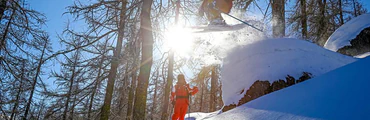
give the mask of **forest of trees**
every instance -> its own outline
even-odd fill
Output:
[[[223,65],[217,64],[208,65],[195,57],[181,57],[171,50],[163,51],[160,47],[164,45],[165,37],[164,32],[172,25],[182,22],[188,22],[193,19],[206,22],[206,18],[197,18],[197,11],[202,1],[198,0],[97,0],[93,1],[77,0],[66,8],[64,14],[73,15],[73,19],[83,21],[85,25],[84,31],[76,31],[68,23],[62,33],[58,33],[58,38],[51,38],[49,34],[45,29],[47,17],[42,12],[31,9],[29,0],[0,0],[0,119],[12,120],[19,119],[68,119],[83,120],[87,119],[120,120],[169,119],[173,110],[169,98],[171,87],[175,84],[177,75],[185,72],[184,67],[188,68],[195,76],[189,76],[185,75],[189,84],[199,87],[199,92],[191,99],[190,112],[212,112],[222,108],[221,71]],[[367,12],[360,0],[292,0],[288,1],[278,0],[233,0],[234,6],[233,11],[249,12],[254,9],[264,16],[262,20],[266,25],[271,27],[271,31],[264,31],[272,37],[284,37],[291,36],[311,41],[322,46],[328,38],[337,28],[357,16]],[[52,48],[53,41],[62,44],[63,49],[57,50]],[[204,51],[205,54],[218,54],[213,51]],[[46,84],[47,81],[54,84]]]

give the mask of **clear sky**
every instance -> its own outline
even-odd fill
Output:
[[[31,8],[36,10],[42,13],[44,13],[47,18],[47,21],[45,29],[48,33],[49,32],[52,43],[53,50],[54,52],[60,49],[61,49],[62,46],[61,46],[57,37],[57,34],[61,34],[65,27],[68,20],[72,21],[73,19],[74,18],[67,14],[63,15],[63,13],[67,11],[66,7],[73,4],[75,0],[28,0],[28,4],[29,3]],[[82,26],[83,26],[83,22],[80,21],[74,24],[73,23],[72,29],[73,28],[78,31],[81,30]],[[368,10],[369,12],[370,10],[370,0],[360,0]],[[58,70],[61,68],[55,63],[56,62],[52,63],[52,69],[54,70]],[[267,5],[263,0],[258,2],[258,4],[264,9]],[[251,10],[255,12],[254,13],[258,14],[261,13],[256,7],[252,7]],[[46,81],[46,83],[51,84],[51,81]],[[296,0],[290,0],[290,2],[294,2]],[[193,76],[189,76],[187,77],[191,77]]]
[[[53,43],[57,43],[58,39],[56,37],[56,33],[60,34],[63,30],[64,29],[69,18],[73,18],[71,16],[67,15],[61,15],[66,11],[66,7],[73,4],[74,0],[29,0],[30,7],[40,12],[45,14],[48,20],[47,23],[46,31],[50,33]],[[366,7],[370,12],[370,0],[359,0],[365,5],[365,9]],[[53,47],[58,47],[57,44],[53,44]],[[261,7],[265,6],[262,3]],[[289,0],[292,1],[294,0]]]

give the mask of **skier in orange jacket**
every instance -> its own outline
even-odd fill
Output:
[[[209,25],[226,25],[226,24],[224,20],[221,15],[221,13],[229,13],[231,9],[233,4],[232,3],[233,0],[203,0],[203,2],[199,9],[199,14],[200,16],[204,16],[204,13],[206,13],[206,16],[209,21]]]
[[[191,88],[186,82],[183,74],[179,74],[177,78],[179,80],[173,88],[171,94],[171,101],[174,105],[174,113],[172,117],[172,120],[184,120],[185,115],[188,109],[189,103],[189,99],[190,95],[193,95],[197,93],[198,92],[198,88],[196,87]]]

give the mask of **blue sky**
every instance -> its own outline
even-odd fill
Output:
[[[30,7],[42,13],[44,13],[47,18],[47,21],[45,29],[50,35],[51,41],[52,39],[52,44],[53,50],[54,52],[62,48],[57,37],[57,35],[62,33],[69,19],[71,22],[74,18],[72,16],[67,14],[63,15],[63,13],[67,11],[66,7],[73,4],[75,0],[29,0]],[[78,31],[82,30],[84,24],[80,20],[76,23],[72,24],[72,28]],[[370,0],[360,0],[369,11],[370,9]],[[253,13],[258,14],[262,13],[258,10],[258,8],[257,7],[253,7],[250,9]],[[264,9],[267,5],[267,4],[262,2],[265,2],[265,0],[261,0],[257,3]],[[52,69],[55,70],[59,70],[60,67],[55,63],[57,62],[53,62],[52,65]],[[45,82],[49,84],[53,83],[50,81]],[[290,0],[290,3],[294,2],[296,0]],[[187,77],[192,77],[192,75],[191,75]]]
[[[54,44],[58,42],[57,37],[56,35],[61,33],[65,27],[68,20],[72,18],[69,14],[61,15],[66,11],[66,7],[73,4],[75,0],[29,0],[30,7],[40,12],[45,14],[48,20],[47,23],[47,27],[45,27],[46,31],[50,33],[51,34],[51,38],[53,41],[53,47],[58,47],[58,44]],[[366,6],[364,7],[370,10],[370,0],[359,0]],[[262,1],[258,3],[262,7],[267,6],[263,4],[263,1]],[[259,12],[257,8],[255,7],[256,8],[251,10],[256,10],[256,14],[257,13]],[[74,28],[78,28],[80,27],[76,27]],[[294,0],[289,0],[292,1]]]

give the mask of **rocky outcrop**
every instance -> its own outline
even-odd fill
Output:
[[[238,104],[231,104],[223,107],[222,111],[224,112],[229,110],[246,103],[264,95],[268,94],[272,92],[277,91],[300,82],[302,82],[311,78],[312,78],[312,74],[307,72],[303,72],[301,77],[299,79],[295,79],[295,78],[289,75],[288,74],[285,80],[280,80],[282,79],[273,82],[271,85],[270,82],[266,80],[264,81],[258,80],[255,82],[253,84],[245,93],[244,90],[241,90],[240,94],[243,94],[244,92],[244,97],[239,100]]]
[[[356,38],[352,39],[350,42],[351,45],[347,46],[343,46],[345,47],[339,49],[337,52],[347,55],[354,56],[362,54],[368,52],[370,52],[370,27],[368,27],[361,31],[360,34],[357,35]]]

